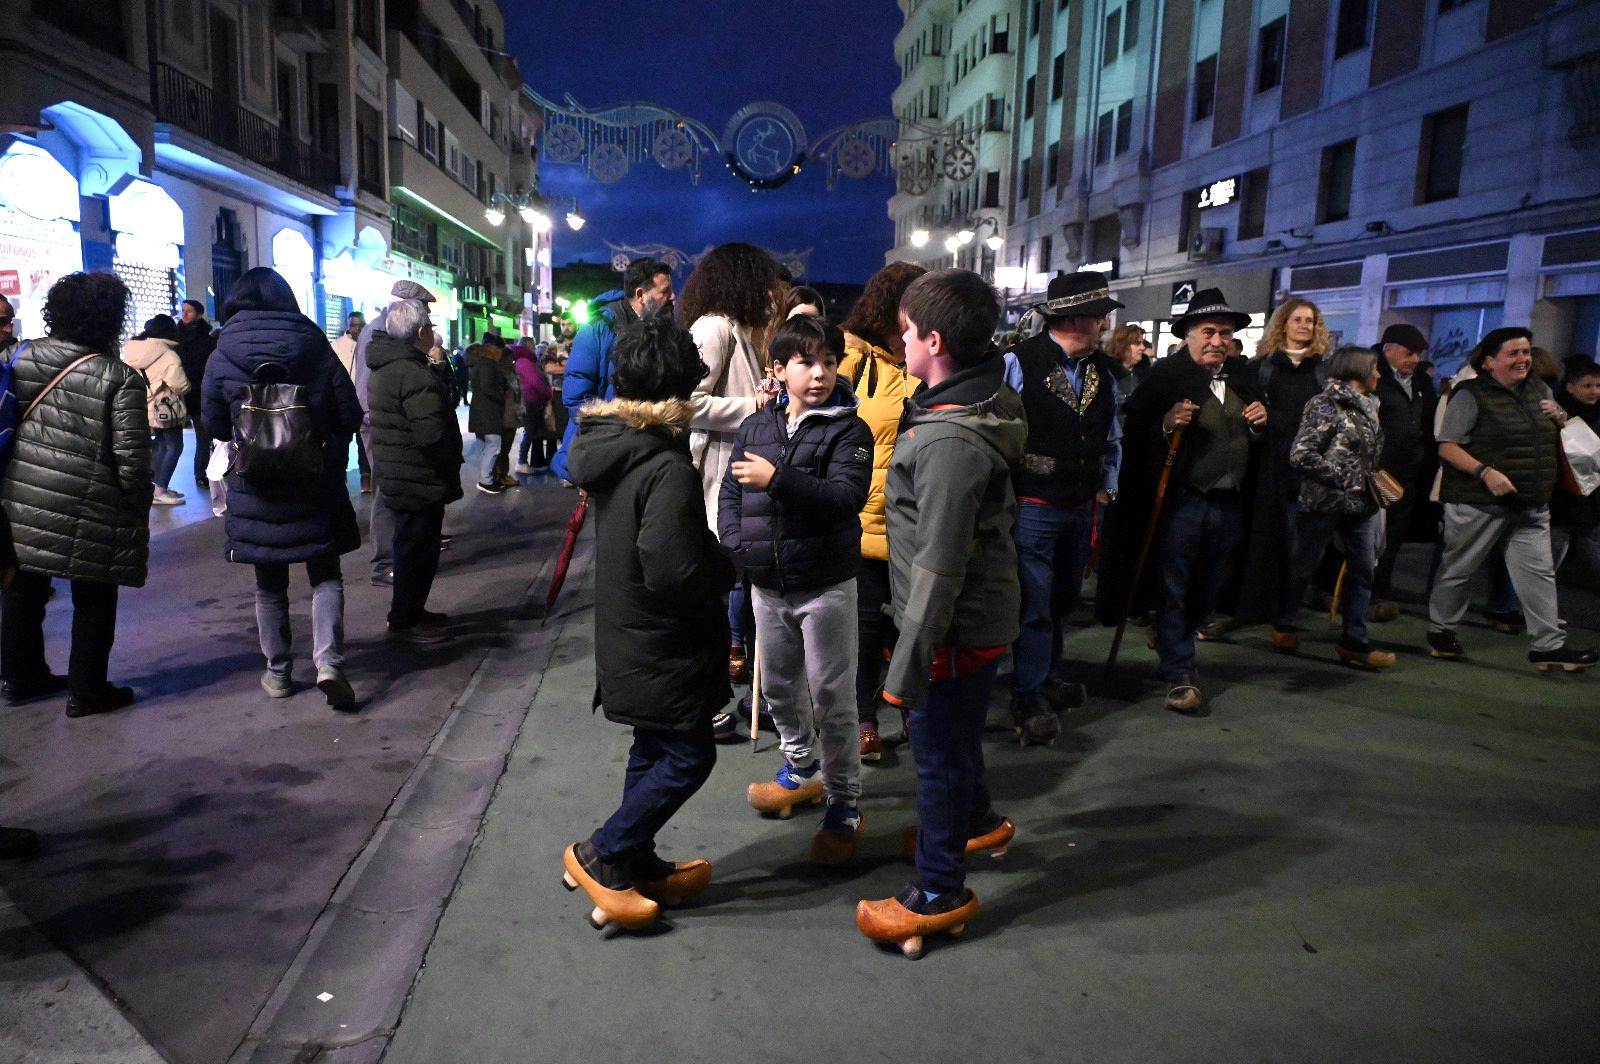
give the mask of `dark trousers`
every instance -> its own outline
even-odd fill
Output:
[[[1209,618],[1227,583],[1233,580],[1244,535],[1244,512],[1239,497],[1231,494],[1203,495],[1183,488],[1168,498],[1164,534],[1159,553],[1163,599],[1156,624],[1161,672],[1169,681],[1196,671],[1195,630]]]
[[[359,475],[363,477],[369,477],[371,473],[371,468],[364,438],[358,431],[355,435]]]
[[[922,704],[910,713],[912,752],[917,776],[916,797],[918,824],[916,886],[929,893],[960,891],[964,885],[966,840],[992,829],[998,822],[984,778],[982,738],[987,716],[989,696],[999,667],[995,660],[968,676],[931,682]]]
[[[1343,550],[1346,573],[1341,610],[1343,637],[1354,649],[1367,647],[1367,615],[1373,592],[1374,556],[1382,518],[1376,512],[1366,515],[1343,515],[1302,512],[1298,515],[1297,552],[1292,589],[1297,601],[1301,599],[1329,545],[1337,540]]]
[[[534,466],[543,466],[547,464],[543,451],[543,441],[545,434],[545,404],[525,404],[523,408],[523,432],[519,446],[518,464],[528,465],[532,456]]]
[[[440,504],[421,511],[411,512],[393,512],[394,585],[388,623],[390,627],[400,629],[412,627],[420,621],[438,568],[444,511],[444,505]]]
[[[653,852],[656,835],[691,796],[701,788],[711,774],[717,757],[709,715],[693,732],[683,733],[636,728],[626,771],[621,805],[590,839],[602,860],[610,864]]]
[[[1096,506],[1092,499],[1073,505],[1059,506],[1019,500],[1014,535],[1018,551],[1021,598],[1021,628],[1013,647],[1013,692],[1018,695],[1034,694],[1043,686],[1062,655],[1065,620],[1079,602],[1085,570],[1091,555]]]
[[[0,674],[9,683],[22,687],[35,686],[49,673],[42,630],[49,598],[50,576],[19,569],[12,584],[0,598]],[[72,636],[68,670],[69,690],[74,697],[92,699],[102,695],[107,685],[108,660],[115,640],[118,587],[114,584],[74,579],[70,584],[73,609]]]
[[[1426,491],[1428,485],[1417,483],[1407,485],[1407,491],[1401,500],[1388,508],[1385,515],[1384,545],[1375,568],[1373,584],[1374,597],[1387,597],[1391,591],[1392,575],[1400,552],[1406,541],[1406,533],[1419,491]]]
[[[876,724],[878,720],[878,692],[882,682],[885,664],[884,650],[893,648],[896,634],[892,618],[883,611],[890,600],[889,570],[887,561],[863,558],[857,580],[858,642],[858,663],[855,685],[859,719],[862,723]]]
[[[191,419],[196,439],[196,449],[193,462],[195,479],[197,486],[207,484],[206,469],[214,443],[207,432],[199,415],[199,410],[195,407],[191,412]]]

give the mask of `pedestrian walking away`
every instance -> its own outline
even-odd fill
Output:
[[[216,336],[211,324],[205,317],[205,305],[198,300],[187,299],[181,304],[178,331],[177,352],[186,377],[192,387],[186,395],[186,413],[195,433],[195,452],[193,456],[193,470],[196,486],[204,490],[210,485],[205,470],[211,456],[213,441],[206,433],[202,411],[201,383],[204,377],[207,362],[216,345]]]
[[[234,439],[251,388],[269,380],[297,389],[314,452],[304,466],[279,476],[235,470],[228,475],[228,507],[225,518],[227,560],[254,565],[258,635],[267,666],[259,681],[270,698],[293,695],[293,642],[289,613],[289,565],[303,562],[312,587],[312,653],[317,685],[335,710],[353,710],[357,699],[343,669],[344,592],[339,557],[360,547],[360,537],[344,478],[350,440],[364,418],[352,379],[339,363],[325,335],[301,312],[289,284],[272,269],[257,267],[245,272],[224,302],[228,318],[205,376],[203,410],[209,432],[217,439]]]
[[[343,333],[332,341],[331,345],[341,365],[354,381],[357,375],[356,360],[361,346],[359,342],[367,323],[364,315],[360,312],[353,312],[347,316]],[[361,492],[369,495],[372,490],[371,470],[364,432],[355,435]]]
[[[634,729],[620,805],[590,837],[565,849],[563,882],[571,889],[582,888],[594,904],[591,923],[638,927],[653,923],[661,907],[690,900],[709,883],[713,869],[705,859],[670,862],[657,855],[655,839],[671,818],[710,776],[717,755],[710,718],[732,695],[722,655],[728,639],[724,598],[733,581],[733,564],[708,527],[699,479],[689,455],[690,396],[704,370],[691,336],[665,315],[650,317],[623,330],[613,350],[614,399],[586,407],[570,451],[570,471],[591,498],[595,509],[595,702],[609,720]]]
[[[178,325],[169,315],[157,315],[145,323],[143,332],[123,345],[122,359],[144,376],[147,392],[147,417],[152,431],[152,457],[155,505],[182,505],[185,496],[169,488],[183,449],[183,427],[187,414],[186,395],[191,391],[191,382],[185,373],[177,351]]]

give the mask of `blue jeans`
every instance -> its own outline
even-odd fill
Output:
[[[964,887],[966,840],[988,831],[998,824],[984,776],[982,737],[987,715],[989,694],[998,671],[998,662],[991,662],[969,676],[932,682],[921,705],[911,711],[909,727],[915,738],[911,747],[917,776],[916,799],[918,830],[916,854],[917,886],[928,893],[959,891]]]
[[[254,566],[256,583],[255,607],[261,648],[269,671],[280,676],[288,676],[292,670],[292,636],[290,622],[288,590],[290,577],[288,563],[259,563]],[[312,587],[312,609],[313,661],[317,668],[343,668],[342,646],[344,629],[344,595],[339,556],[329,555],[309,560],[306,564],[307,577]]]
[[[159,488],[165,489],[169,487],[171,479],[174,474],[183,449],[183,428],[152,429],[152,449],[153,483]]]
[[[684,733],[635,728],[625,778],[621,805],[590,839],[601,859],[608,863],[629,861],[632,857],[653,851],[655,836],[709,777],[715,764],[716,750],[708,714],[694,732]]]
[[[1037,692],[1061,657],[1064,621],[1080,599],[1084,571],[1091,553],[1095,509],[1093,499],[1074,505],[1058,506],[1019,500],[1014,535],[1018,551],[1021,596],[1021,629],[1013,648],[1014,665],[1013,694],[1026,695]]]
[[[1244,535],[1244,510],[1237,495],[1206,496],[1183,488],[1168,498],[1164,535],[1159,550],[1163,599],[1156,622],[1161,673],[1171,681],[1196,671],[1195,630],[1211,616],[1226,582],[1233,578]]]
[[[1381,515],[1375,511],[1371,515],[1362,516],[1299,512],[1296,518],[1297,529],[1295,553],[1290,587],[1291,601],[1299,604],[1329,544],[1337,537],[1345,557],[1344,597],[1341,606],[1343,640],[1357,648],[1365,648],[1368,642],[1367,616],[1373,592],[1377,548],[1382,522]]]
[[[479,455],[478,483],[487,485],[495,482],[494,467],[502,449],[504,437],[499,434],[480,434],[479,438],[482,442]]]

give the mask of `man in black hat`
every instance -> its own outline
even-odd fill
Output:
[[[1437,463],[1437,449],[1432,428],[1438,397],[1430,378],[1416,370],[1429,341],[1426,336],[1413,325],[1397,324],[1386,328],[1377,346],[1380,355],[1377,394],[1384,442],[1380,460],[1380,468],[1392,475],[1405,487],[1405,495],[1385,512],[1384,546],[1375,569],[1372,614],[1374,620],[1389,621],[1399,616],[1399,606],[1389,598],[1392,574],[1417,502],[1425,497]]]
[[[1116,495],[1121,454],[1116,364],[1099,345],[1111,311],[1124,305],[1109,296],[1107,279],[1100,273],[1082,272],[1058,277],[1049,282],[1046,300],[1035,308],[1045,321],[1044,330],[1018,344],[1005,355],[1006,381],[1021,395],[1029,426],[1024,458],[1012,476],[1019,509],[1013,534],[1017,545],[1022,598],[1021,631],[1013,647],[1014,672],[1011,709],[1022,742],[1048,744],[1060,733],[1055,710],[1083,704],[1082,686],[1058,676],[1065,620],[1079,600],[1098,507],[1107,507]]]
[[[1149,563],[1157,567],[1160,596],[1155,631],[1162,673],[1170,685],[1165,708],[1184,713],[1197,712],[1202,704],[1195,650],[1195,630],[1210,614],[1218,596],[1235,575],[1244,535],[1247,485],[1253,453],[1265,433],[1267,418],[1255,375],[1242,358],[1232,355],[1232,335],[1249,323],[1249,315],[1230,308],[1221,290],[1207,288],[1194,295],[1187,313],[1172,324],[1173,334],[1183,340],[1184,349],[1157,361],[1144,382],[1127,401],[1124,446],[1127,456],[1116,514],[1117,533],[1106,533],[1115,553],[1111,565],[1102,564],[1102,574],[1129,580],[1143,530],[1154,506],[1162,506],[1161,540]],[[1157,498],[1159,473],[1175,443],[1175,463],[1165,498]],[[1119,593],[1112,587],[1105,601],[1119,612],[1126,587]]]

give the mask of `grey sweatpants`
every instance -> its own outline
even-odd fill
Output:
[[[751,588],[763,693],[780,738],[780,748],[790,764],[803,768],[820,757],[827,794],[854,803],[861,795],[859,721],[854,691],[857,662],[857,587],[854,578],[824,589],[784,593],[757,587]]]
[[[1455,503],[1444,504],[1444,542],[1442,559],[1429,602],[1430,629],[1436,631],[1456,629],[1469,609],[1469,583],[1497,544],[1504,543],[1506,566],[1525,617],[1533,651],[1551,651],[1564,647],[1565,635],[1558,618],[1557,589],[1552,558],[1549,508],[1484,507]]]

